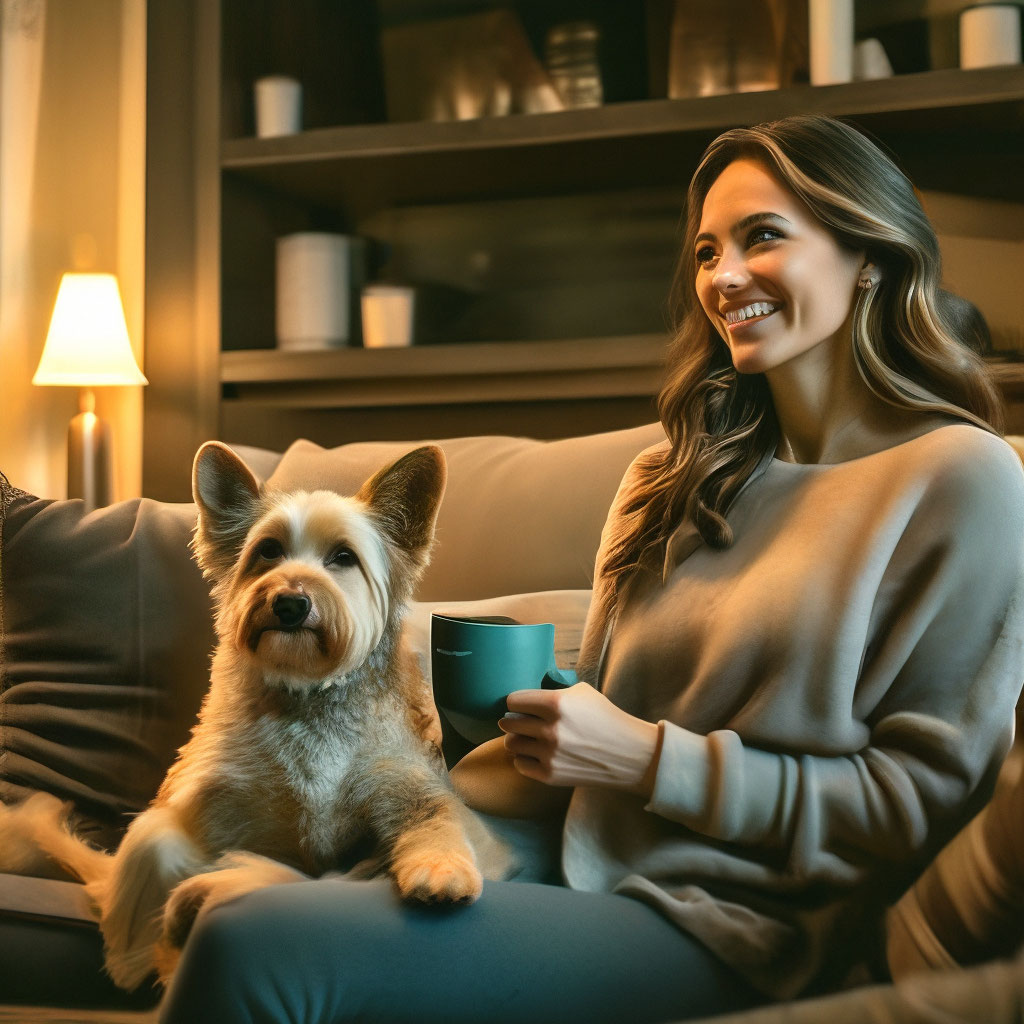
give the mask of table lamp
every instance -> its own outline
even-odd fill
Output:
[[[111,427],[96,415],[93,388],[103,386],[146,385],[148,381],[138,367],[131,349],[117,279],[113,274],[65,273],[61,280],[40,363],[32,380],[33,385],[75,386],[80,388],[79,412],[70,422],[68,436],[68,498],[83,498],[87,511],[110,504],[112,498]]]

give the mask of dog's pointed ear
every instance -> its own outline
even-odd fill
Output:
[[[226,445],[212,441],[201,446],[196,455],[193,468],[193,495],[199,514],[193,546],[200,565],[207,575],[219,575],[235,564],[245,538],[258,513],[261,491],[260,483],[239,456]]]
[[[356,497],[366,503],[371,513],[393,543],[411,552],[418,552],[428,548],[433,539],[435,524],[446,484],[447,474],[445,457],[441,447],[430,445],[415,449],[391,465],[382,469],[363,485]]]

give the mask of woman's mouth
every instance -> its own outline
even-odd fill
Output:
[[[731,332],[736,330],[762,321],[773,314],[780,308],[779,304],[763,301],[757,301],[740,308],[727,311],[724,315],[727,329]]]

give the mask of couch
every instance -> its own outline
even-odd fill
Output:
[[[206,686],[213,636],[209,590],[188,552],[195,506],[136,499],[84,515],[82,502],[36,499],[2,479],[0,483],[0,800],[11,805],[40,789],[74,802],[76,827],[101,847],[114,848],[132,814],[147,806],[178,747],[186,740]],[[525,622],[554,622],[558,666],[574,668],[589,597],[594,558],[606,513],[622,474],[636,454],[665,437],[659,424],[548,443],[500,436],[444,440],[450,479],[438,523],[436,550],[409,613],[410,634],[428,672],[429,612],[436,607],[471,614],[505,614]],[[121,993],[102,972],[102,947],[82,887],[27,853],[0,880],[0,1020],[101,1021],[105,1024],[151,1019],[156,990]],[[326,487],[352,494],[376,469],[414,447],[415,443],[353,443],[329,450],[300,439],[282,454],[241,447],[237,450],[268,486],[284,489]],[[11,863],[16,852],[0,831],[0,853]]]
[[[136,499],[85,515],[80,501],[45,501],[20,492],[0,475],[0,801],[11,804],[40,789],[74,802],[77,828],[102,847],[115,847],[131,815],[146,806],[179,746],[186,740],[206,686],[213,637],[209,591],[187,549],[196,514],[193,506]],[[574,668],[589,600],[593,563],[604,519],[622,472],[637,453],[665,436],[657,424],[550,443],[490,436],[440,441],[449,459],[449,484],[438,522],[436,551],[409,613],[410,634],[428,672],[429,612],[438,608],[468,614],[506,614],[525,622],[554,622],[558,666]],[[15,870],[0,874],[0,1021],[129,1024],[154,1021],[155,988],[124,994],[103,975],[100,937],[81,886],[27,854]],[[1024,933],[1024,910],[985,880],[1020,874],[1018,894],[1024,902],[1024,752],[1019,743],[992,804],[937,860],[908,895],[921,897],[927,916],[935,909],[936,937],[969,937],[978,960],[1005,954]],[[867,989],[831,1000],[757,1011],[741,1024],[969,1020],[982,1024],[1017,1019],[1024,1002],[1024,956],[967,972],[919,975],[904,986]],[[283,454],[248,448],[237,450],[267,485],[284,489],[328,487],[351,493],[376,469],[412,448],[416,443],[357,443],[329,449],[298,440]],[[994,901],[997,920],[1010,916],[1011,936],[970,934]],[[982,869],[1007,857],[1009,866],[995,876]],[[0,856],[13,860],[0,823]]]

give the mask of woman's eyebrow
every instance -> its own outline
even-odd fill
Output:
[[[733,228],[733,232],[742,231],[755,223],[770,221],[789,226],[790,222],[779,214],[766,211],[748,215],[735,224]],[[695,244],[704,241],[715,241],[717,236],[708,232],[702,232],[695,237]]]

